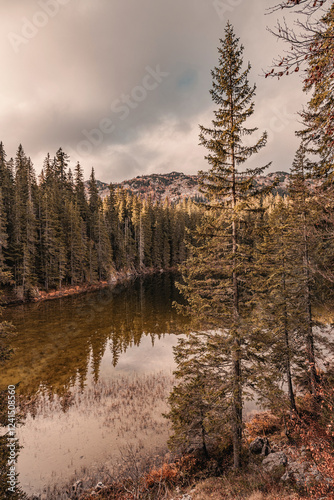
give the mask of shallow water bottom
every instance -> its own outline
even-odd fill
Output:
[[[29,495],[41,493],[72,480],[81,479],[83,473],[91,468],[98,468],[102,464],[107,465],[111,468],[117,464],[123,451],[131,445],[143,454],[148,453],[153,454],[166,445],[169,432],[168,422],[161,414],[167,410],[166,400],[173,384],[172,367],[172,347],[176,342],[176,336],[167,336],[157,341],[153,349],[149,338],[143,339],[140,345],[133,347],[124,353],[117,367],[111,366],[107,349],[101,364],[102,371],[99,380],[95,383],[92,373],[88,374],[86,387],[82,388],[77,384],[64,396],[50,396],[41,389],[38,395],[27,404],[29,411],[24,424],[18,430],[17,434],[21,447],[18,463],[19,480],[23,490]]]

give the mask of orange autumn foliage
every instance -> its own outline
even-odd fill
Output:
[[[170,464],[164,463],[162,467],[157,469],[153,469],[148,473],[146,475],[145,479],[145,483],[148,488],[152,488],[153,486],[162,482],[166,482],[170,484],[176,483],[179,477],[180,472],[177,467],[175,463]]]

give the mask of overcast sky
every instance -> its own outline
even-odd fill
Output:
[[[1,64],[0,93],[0,136],[8,156],[14,156],[20,142],[39,173],[47,151],[53,156],[60,146],[70,155],[72,167],[79,160],[87,178],[93,165],[99,180],[115,182],[145,174],[178,171],[193,173],[208,168],[203,147],[198,145],[199,124],[210,126],[215,106],[209,93],[211,86],[211,69],[217,64],[219,39],[224,37],[224,29],[228,18],[235,27],[235,32],[245,46],[244,61],[252,64],[250,82],[257,84],[256,107],[251,123],[268,132],[269,138],[267,147],[251,161],[251,166],[259,166],[272,160],[271,171],[289,170],[298,142],[293,134],[298,127],[298,113],[305,101],[300,78],[297,74],[279,81],[261,78],[262,68],[268,68],[273,57],[285,49],[266,30],[266,25],[274,27],[276,16],[265,16],[266,7],[276,4],[276,0],[19,0],[9,2],[0,0]]]

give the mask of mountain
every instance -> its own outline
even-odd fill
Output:
[[[173,172],[165,174],[155,174],[139,176],[133,179],[114,184],[115,187],[121,187],[143,197],[151,196],[153,200],[164,200],[167,198],[172,202],[185,198],[197,199],[202,196],[198,189],[198,175],[188,175],[178,172]],[[265,176],[258,176],[256,186],[261,187],[270,185],[277,176],[280,182],[273,192],[283,195],[287,193],[287,188],[289,176],[287,172],[280,171],[271,173]],[[102,199],[106,197],[109,193],[109,184],[97,180],[98,191]],[[88,180],[85,184],[88,193]]]

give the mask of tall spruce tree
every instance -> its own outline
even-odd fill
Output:
[[[233,445],[234,467],[239,468],[241,464],[243,385],[245,375],[243,363],[250,349],[247,345],[250,341],[249,303],[252,283],[246,278],[251,271],[253,246],[247,238],[250,222],[251,200],[256,194],[253,178],[263,172],[266,167],[242,170],[240,166],[266,145],[267,133],[263,134],[252,147],[244,143],[243,138],[251,135],[258,129],[245,127],[244,122],[254,113],[255,86],[250,86],[248,80],[250,65],[243,71],[242,49],[229,22],[225,29],[225,37],[218,48],[219,62],[212,72],[213,84],[210,93],[217,107],[211,129],[201,126],[200,141],[209,151],[206,157],[211,167],[207,173],[200,172],[200,183],[202,191],[210,202],[206,205],[208,213],[198,231],[198,247],[191,247],[191,255],[183,269],[184,285],[179,285],[187,301],[186,311],[200,322],[197,331],[203,333],[203,328],[219,329],[220,335],[213,334],[206,345],[215,344],[223,357],[212,356],[212,372],[219,373],[224,395],[230,402],[225,406],[229,416]],[[179,362],[178,372],[192,363],[192,354],[186,354]],[[171,418],[175,424],[175,406]]]
[[[8,283],[10,281],[11,275],[10,271],[5,261],[5,253],[8,246],[8,242],[7,223],[2,194],[2,189],[0,185],[0,284]]]
[[[72,285],[78,283],[83,283],[87,272],[86,238],[86,228],[83,220],[80,215],[80,211],[79,206],[75,203],[66,201],[65,205],[67,222],[66,232],[67,254],[67,268],[68,280]]]
[[[296,411],[295,393],[293,382],[293,373],[296,374],[296,366],[299,360],[297,353],[303,349],[301,320],[304,310],[299,297],[296,276],[301,271],[295,267],[296,252],[289,201],[276,195],[275,199],[266,200],[269,205],[265,220],[263,237],[257,241],[258,252],[256,262],[258,268],[257,279],[258,290],[254,318],[258,326],[261,340],[264,344],[265,356],[259,359],[258,373],[263,374],[255,380],[255,385],[266,405],[274,411],[287,407],[292,411]],[[288,400],[282,388],[283,384],[287,386]]]
[[[117,270],[121,267],[122,263],[122,256],[120,244],[121,240],[121,231],[119,223],[117,207],[117,195],[114,188],[113,184],[109,184],[109,194],[105,201],[105,216],[106,226],[110,241],[114,264]]]
[[[315,221],[315,206],[314,199],[307,181],[311,174],[313,165],[308,160],[305,146],[302,143],[296,153],[292,166],[289,187],[295,237],[295,243],[298,247],[299,251],[300,263],[299,267],[302,271],[299,281],[299,296],[303,297],[304,309],[304,333],[308,363],[309,385],[312,394],[316,395],[317,389],[317,381],[314,337],[313,328],[315,324],[313,316],[314,292],[314,275],[311,270],[312,266],[312,246],[314,249],[314,233],[313,229]]]
[[[66,243],[64,222],[66,219],[64,195],[63,191],[56,173],[56,159],[51,160],[49,153],[44,161],[43,170],[44,174],[39,187],[40,209],[39,226],[40,224],[40,253],[41,279],[46,291],[52,286],[61,288],[63,280],[66,274]]]
[[[334,225],[334,183],[333,170],[330,165],[324,170],[323,162],[311,162],[308,157],[308,151],[303,142],[296,153],[291,172],[289,187],[291,202],[291,215],[293,219],[292,225],[296,250],[296,256],[293,265],[302,272],[297,275],[298,289],[297,296],[302,299],[303,309],[303,340],[306,354],[304,366],[307,373],[308,387],[312,395],[317,399],[320,379],[318,369],[319,362],[325,349],[329,352],[333,352],[333,348],[330,344],[321,324],[316,320],[316,311],[323,298],[328,297],[334,280],[334,276],[331,270],[333,261],[333,249],[332,236]]]
[[[0,187],[2,191],[3,209],[3,217],[6,222],[6,230],[8,239],[7,242],[7,246],[5,252],[7,265],[12,265],[12,260],[11,256],[12,252],[13,236],[13,216],[14,194],[14,182],[13,165],[12,167],[13,160],[6,161],[6,153],[2,142],[0,142]]]
[[[35,174],[32,165],[31,160],[26,157],[22,145],[20,145],[17,152],[15,160],[15,193],[13,211],[14,212],[13,221],[14,278],[16,282],[18,295],[22,297],[31,291],[36,282],[36,244],[37,232],[34,194],[36,186]]]
[[[98,194],[98,189],[95,177],[94,167],[92,169],[89,181],[89,208],[87,230],[88,228],[88,251],[89,273],[89,281],[93,281],[97,279],[98,275],[98,262],[97,253],[98,231],[99,212],[101,207],[101,200]]]
[[[81,217],[85,220],[87,219],[88,209],[88,204],[85,192],[84,178],[82,169],[79,162],[78,162],[75,168],[75,175],[74,177],[75,187],[74,189],[76,202],[79,208]]]

